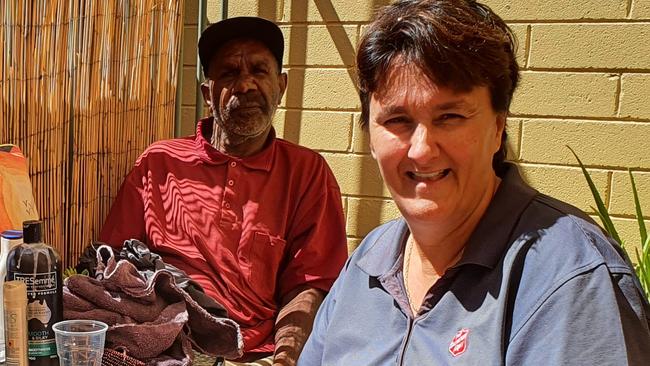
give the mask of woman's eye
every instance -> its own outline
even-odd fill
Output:
[[[407,122],[406,118],[405,118],[401,116],[397,117],[391,118],[383,122],[384,125],[394,124],[398,124]]]
[[[439,117],[439,121],[446,121],[460,119],[464,119],[466,118],[462,115],[453,113],[448,113],[444,114]]]

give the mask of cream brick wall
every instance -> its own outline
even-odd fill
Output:
[[[567,201],[591,213],[593,201],[576,162],[565,145],[570,145],[586,164],[612,213],[625,241],[635,245],[639,240],[633,217],[634,212],[627,169],[633,169],[647,218],[650,219],[650,41],[650,0],[484,0],[511,25],[519,44],[517,56],[522,69],[522,81],[514,99],[508,126],[509,140],[509,158],[520,163],[526,178],[540,191]],[[364,235],[375,226],[399,214],[379,176],[378,168],[369,153],[366,137],[358,126],[359,103],[353,81],[354,50],[363,29],[376,7],[386,4],[389,0],[230,0],[228,16],[257,15],[276,21],[285,35],[286,47],[284,67],[289,74],[289,87],[274,123],[279,135],[321,152],[332,168],[342,189],[350,249],[356,247]],[[196,38],[196,0],[187,0],[183,95],[183,132],[193,129],[194,85],[186,85],[194,76]],[[207,16],[210,22],[218,21],[221,15],[220,0],[208,0]]]

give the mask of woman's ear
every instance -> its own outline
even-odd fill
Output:
[[[376,160],[376,155],[374,150],[374,146],[373,145],[372,140],[369,139],[368,143],[370,150],[372,158]]]
[[[495,140],[496,142],[495,147],[496,145],[495,153],[501,148],[502,138],[506,126],[507,112],[502,112],[497,114],[496,119],[496,129]]]

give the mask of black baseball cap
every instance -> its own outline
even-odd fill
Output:
[[[257,17],[235,17],[222,20],[207,27],[202,33],[199,39],[198,46],[198,51],[204,75],[206,75],[209,67],[212,56],[217,52],[219,48],[232,39],[243,38],[253,39],[261,42],[269,49],[275,58],[278,64],[278,69],[282,69],[282,63],[284,47],[284,37],[279,27],[274,23],[268,20]]]

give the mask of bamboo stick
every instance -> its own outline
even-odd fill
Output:
[[[60,251],[66,265],[73,265],[85,246],[97,237],[99,230],[123,179],[142,150],[155,140],[172,137],[183,5],[181,0],[121,0],[95,1],[33,0],[0,2],[0,36],[5,47],[0,54],[0,143],[16,143],[29,159],[32,183],[40,216],[44,220],[47,240]]]

